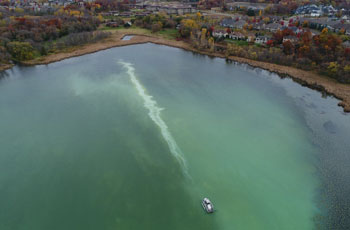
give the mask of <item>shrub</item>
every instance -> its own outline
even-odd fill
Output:
[[[11,55],[14,60],[19,61],[29,60],[33,58],[34,56],[34,50],[30,43],[28,42],[19,42],[15,41],[13,42],[9,42],[7,45],[7,49],[8,51]]]
[[[156,23],[154,23],[151,28],[153,33],[160,31],[162,28],[162,23],[158,22]]]

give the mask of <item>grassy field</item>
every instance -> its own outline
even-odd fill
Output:
[[[163,30],[162,30],[154,34],[157,34],[165,38],[170,39],[177,39],[175,38],[179,36],[178,30],[176,29],[165,29]]]
[[[125,28],[121,26],[117,27],[108,27],[104,25],[103,25],[99,27],[98,30],[105,31],[110,31],[123,29]]]
[[[239,46],[248,46],[249,44],[249,42],[245,41],[235,40],[229,39],[225,39],[226,42],[235,44]]]
[[[151,31],[146,29],[134,26],[127,28],[126,28],[122,26],[114,28],[106,27],[107,26],[102,26],[97,30],[100,30],[110,32],[116,32],[132,34],[146,35],[150,35],[152,34]]]
[[[163,38],[172,40],[177,38],[178,36],[178,31],[175,29],[166,29],[153,33],[149,30],[144,28],[133,26],[129,27],[131,28],[120,27],[112,28],[104,26],[102,26],[97,30],[113,32],[118,32],[131,34],[148,35],[153,35],[158,36]]]

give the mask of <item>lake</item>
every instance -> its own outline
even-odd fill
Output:
[[[150,44],[145,44],[111,49],[46,65],[27,67],[17,66],[0,74],[0,229],[6,230],[119,229],[229,229],[347,229],[350,225],[350,116],[337,106],[338,100],[301,86],[289,79],[281,79],[275,74],[241,64],[227,62],[223,59],[211,58],[175,48]],[[200,200],[208,196],[215,205],[215,214],[205,214]]]

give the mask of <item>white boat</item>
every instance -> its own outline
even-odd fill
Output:
[[[202,205],[204,209],[207,213],[213,213],[214,211],[214,207],[210,200],[208,198],[204,198],[202,202]]]

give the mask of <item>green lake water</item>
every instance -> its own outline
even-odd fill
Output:
[[[331,97],[324,97],[319,93],[265,71],[234,63],[227,63],[224,59],[212,58],[173,48],[150,44],[144,44],[107,50],[51,64],[32,67],[16,67],[0,74],[0,230],[64,230],[185,229],[233,229],[348,229],[350,214],[350,116],[342,112],[337,100]],[[205,213],[200,204],[202,197],[210,197],[217,211],[210,215]]]

